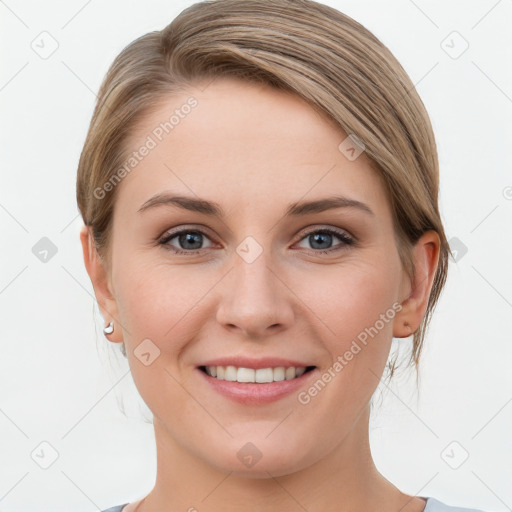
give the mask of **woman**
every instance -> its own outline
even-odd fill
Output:
[[[372,460],[368,434],[371,399],[386,366],[393,337],[412,338],[411,364],[418,365],[427,324],[446,280],[449,250],[438,208],[438,165],[435,141],[428,115],[408,76],[386,47],[360,24],[336,10],[310,0],[219,0],[198,3],[184,10],[168,27],[135,40],[117,56],[102,85],[78,168],[77,200],[85,225],[81,233],[85,264],[106,323],[105,334],[111,342],[121,344],[140,394],[152,412],[157,450],[157,478],[153,490],[139,502],[112,507],[108,512],[205,511],[327,511],[434,512],[470,510],[449,506],[431,497],[406,495],[379,473]]]

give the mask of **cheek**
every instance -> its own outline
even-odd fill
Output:
[[[322,287],[322,281],[314,280],[317,286],[309,288],[308,303],[313,305],[314,313],[328,329],[321,328],[323,344],[330,357],[330,364],[320,377],[326,384],[325,389],[319,384],[319,394],[328,399],[323,404],[335,402],[339,404],[344,415],[350,409],[353,413],[368,400],[373,393],[382,375],[391,345],[394,319],[400,306],[396,299],[397,279],[396,268],[393,261],[381,262],[377,264],[360,261],[342,269],[338,269],[330,276],[326,276]],[[342,421],[342,417],[336,419],[334,415],[332,421]]]
[[[330,333],[329,339],[334,340],[333,348],[344,349],[347,343],[376,324],[380,334],[386,337],[392,329],[392,323],[389,317],[394,317],[395,311],[393,307],[396,300],[397,281],[398,277],[393,262],[377,264],[370,262],[361,261],[332,270],[331,274],[327,274],[319,280],[315,279],[315,286],[309,286],[304,292],[308,297],[306,301],[329,329]],[[382,315],[387,315],[386,321],[382,324]]]
[[[191,266],[177,265],[173,266],[160,263],[131,261],[119,262],[118,267],[124,270],[117,275],[116,298],[121,321],[126,329],[125,342],[133,351],[145,339],[150,339],[159,349],[163,360],[168,358],[171,365],[176,365],[176,356],[189,341],[194,338],[196,330],[201,326],[197,316],[204,313],[203,305],[208,293],[218,280],[217,274],[205,271],[193,271]]]
[[[171,269],[156,265],[139,264],[130,266],[127,260],[124,265],[120,263],[119,268],[123,268],[123,272],[117,276],[116,297],[120,319],[123,325],[123,334],[129,364],[133,379],[141,396],[150,409],[156,414],[169,410],[170,403],[178,410],[184,412],[192,406],[189,398],[179,383],[182,379],[178,365],[180,354],[185,348],[197,326],[197,319],[194,315],[194,306],[205,292],[205,285],[190,279],[185,279],[186,286],[183,293],[183,268]]]

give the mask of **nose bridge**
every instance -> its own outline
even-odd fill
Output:
[[[244,255],[240,256],[240,251],[235,266],[234,272],[235,276],[235,288],[239,293],[244,299],[246,295],[256,297],[256,296],[264,302],[275,299],[276,277],[274,271],[272,270],[271,251],[267,249],[259,254],[254,260],[246,259]],[[254,249],[249,249],[249,255]],[[242,251],[242,246],[237,250]]]
[[[218,310],[218,321],[225,326],[235,326],[252,335],[264,335],[267,328],[276,325],[283,326],[291,321],[291,308],[285,286],[281,283],[273,266],[270,249],[258,249],[250,239],[245,246],[243,241],[237,249],[230,278],[225,284],[222,294],[221,303]],[[259,250],[259,254],[254,253]]]

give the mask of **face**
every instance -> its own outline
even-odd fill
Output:
[[[170,97],[140,125],[128,145],[133,152],[151,138],[156,144],[118,186],[114,217],[109,285],[133,377],[140,394],[153,413],[158,443],[174,446],[214,468],[252,476],[284,475],[307,467],[337,451],[346,437],[366,427],[360,420],[379,381],[387,359],[400,305],[411,288],[399,261],[390,209],[382,182],[363,152],[356,160],[338,148],[348,135],[296,96],[264,86],[220,78],[202,90],[198,88]],[[253,371],[235,371],[236,378],[257,375],[254,369],[295,366],[315,367],[298,378],[270,383],[233,383],[207,375],[200,367],[222,359]],[[150,201],[156,195],[178,196],[215,203],[217,213],[203,203],[193,211],[191,201]],[[298,207],[305,202],[315,202],[336,197],[349,200],[332,208]],[[170,133],[157,129],[177,108],[182,114]],[[197,102],[193,108],[182,108],[193,95]],[[279,380],[280,369],[270,373]]]

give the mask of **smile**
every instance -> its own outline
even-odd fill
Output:
[[[256,368],[239,367],[231,365],[206,365],[195,368],[198,374],[214,393],[230,400],[246,406],[262,406],[295,394],[312,379],[319,371],[316,366],[289,366]]]
[[[294,379],[315,368],[314,366],[302,367],[289,367],[261,368],[257,369],[232,366],[201,366],[200,369],[208,375],[220,380],[243,383],[268,383]]]

